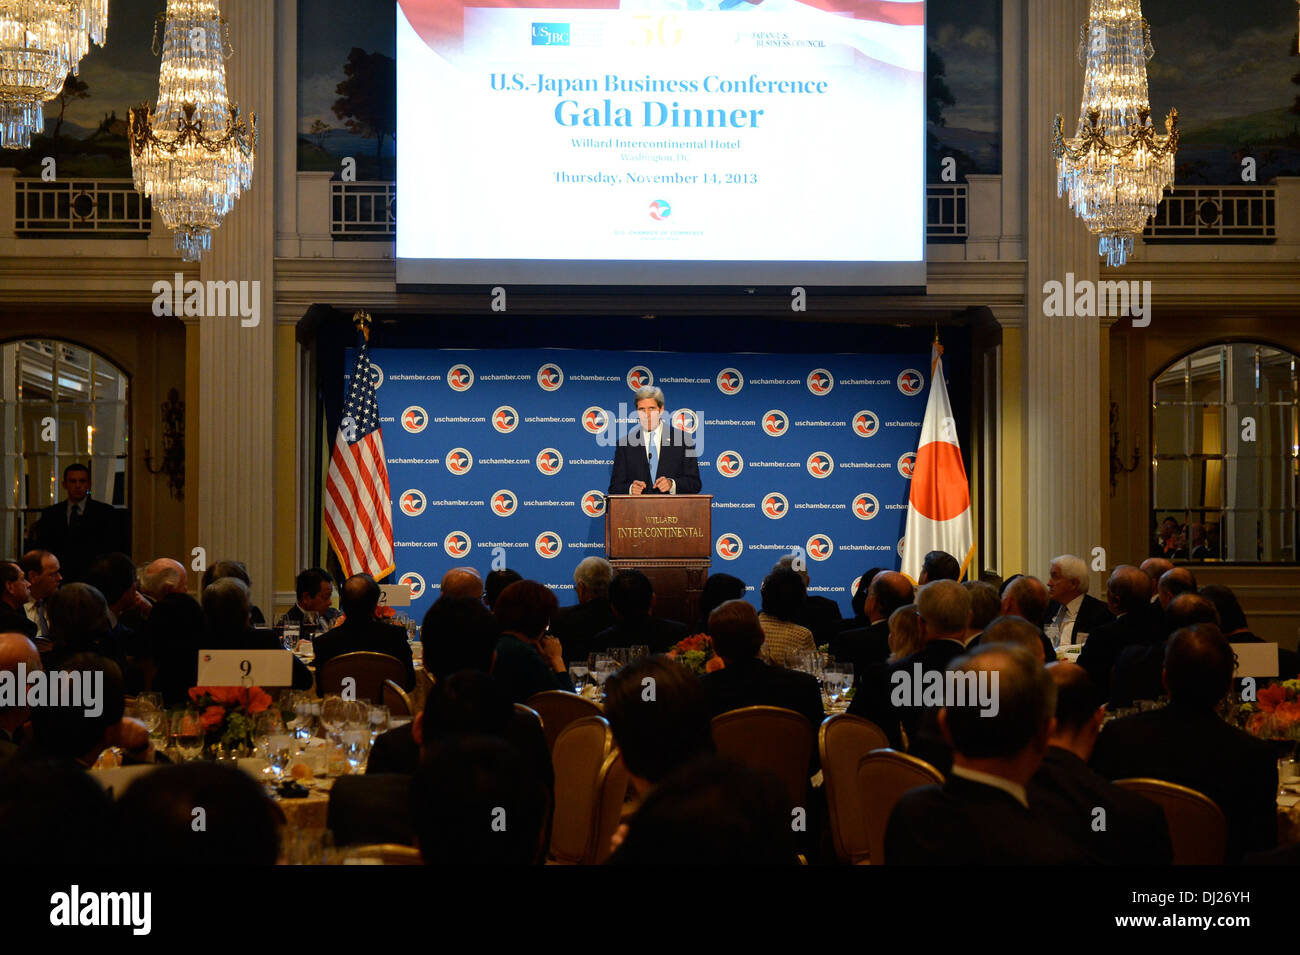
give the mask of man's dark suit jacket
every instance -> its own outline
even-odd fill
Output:
[[[1157,642],[1161,639],[1151,629],[1152,622],[1148,611],[1138,611],[1122,614],[1113,621],[1092,632],[1080,652],[1077,663],[1088,672],[1094,683],[1109,700],[1112,671],[1120,655],[1127,647]]]
[[[677,494],[695,494],[701,492],[701,483],[694,441],[676,428],[665,428],[658,461],[658,475],[675,481]],[[646,483],[645,493],[660,493],[653,486],[642,430],[638,426],[629,432],[625,442],[620,443],[616,450],[611,481],[608,490],[608,494],[627,494],[632,482],[639,480]]]
[[[313,642],[316,672],[320,673],[323,665],[331,659],[347,653],[364,651],[375,652],[394,657],[403,664],[406,672],[404,688],[409,690],[414,687],[415,678],[411,650],[405,630],[401,627],[374,619],[358,621],[350,618],[339,625],[315,638]]]
[[[1079,865],[1094,861],[1062,831],[1057,822],[1024,807],[1010,794],[998,788],[949,775],[942,787],[932,784],[905,792],[889,817],[885,837],[885,865],[968,866],[1013,865]]]
[[[1099,628],[1113,621],[1115,617],[1109,610],[1106,603],[1090,595],[1085,594],[1079,608],[1074,627],[1073,634],[1086,633],[1090,635]],[[1062,606],[1053,599],[1049,603],[1042,626],[1045,626],[1054,622]]]
[[[1116,786],[1093,770],[1073,752],[1057,746],[1049,746],[1042,765],[1027,787],[1029,802],[1034,811],[1052,819],[1099,863],[1111,865],[1170,865],[1172,860],[1172,848],[1164,813],[1158,805],[1138,794]],[[1093,829],[1096,808],[1105,809],[1105,829]]]
[[[807,719],[814,737],[812,756],[814,772],[818,757],[815,736],[825,716],[820,689],[815,678],[808,674],[767,664],[757,658],[729,662],[723,669],[703,675],[702,682],[710,710],[715,715],[744,707],[759,705],[782,707],[799,713]]]
[[[340,615],[340,611],[332,607],[317,615],[321,626],[328,626],[334,622]],[[285,621],[302,624],[305,618],[304,612],[296,603],[284,615]]]
[[[1277,771],[1274,755],[1268,744],[1226,724],[1213,710],[1190,710],[1173,702],[1167,707],[1113,720],[1104,726],[1091,759],[1092,768],[1109,779],[1148,777],[1184,785],[1203,793],[1217,804],[1227,817],[1227,863],[1237,864],[1247,852],[1274,848],[1277,837],[1276,808]]]
[[[932,640],[918,652],[887,666],[871,669],[860,684],[848,709],[848,713],[874,721],[887,735],[893,748],[902,749],[900,725],[907,731],[912,754],[940,766],[951,760],[950,755],[944,756],[948,748],[939,735],[934,717],[936,710],[912,706],[910,702],[896,708],[890,699],[894,691],[893,673],[906,672],[911,681],[914,664],[920,663],[923,672],[945,671],[951,661],[965,652],[965,646],[955,640]]]
[[[27,617],[23,608],[14,608],[0,599],[0,633],[12,632],[23,634],[34,641],[37,637],[38,629],[37,625]]]
[[[63,500],[44,509],[30,536],[30,547],[48,550],[59,558],[62,576],[65,582],[83,582],[92,559],[102,554],[128,550],[125,515],[109,504],[87,498],[79,526],[75,531],[68,524],[68,499]]]
[[[633,618],[619,618],[616,623],[596,635],[590,645],[590,652],[598,652],[614,647],[648,646],[652,654],[664,653],[674,645],[690,635],[687,626],[678,622],[651,616]]]
[[[1109,706],[1113,708],[1130,707],[1138,700],[1155,700],[1167,694],[1163,682],[1164,659],[1167,648],[1167,641],[1156,643],[1147,643],[1131,645],[1120,652],[1111,675],[1109,691]]]
[[[590,653],[595,650],[594,639],[598,634],[614,625],[617,621],[607,597],[598,597],[581,604],[560,609],[552,619],[549,627],[551,635],[560,640],[564,658],[569,663],[585,663]]]
[[[372,747],[367,764],[366,774],[404,774],[410,776],[417,772],[422,757],[420,746],[414,741],[412,724],[408,723],[379,735]],[[513,710],[511,723],[501,738],[516,748],[551,790],[554,785],[554,772],[549,748],[542,728],[534,717]],[[432,727],[433,732],[438,733],[438,727]]]
[[[809,594],[795,618],[795,622],[811,631],[817,646],[826,645],[840,630],[842,616],[838,605],[834,600],[815,594]]]
[[[854,675],[855,685],[859,685],[866,668],[874,664],[883,664],[888,658],[890,652],[888,643],[889,627],[887,620],[882,620],[866,627],[855,629],[843,630],[829,639],[829,651],[837,662],[851,663],[854,667]]]
[[[330,790],[326,826],[332,832],[335,845],[340,846],[389,843],[410,846],[416,845],[411,806],[413,776],[403,773],[368,773],[363,775],[338,777]]]

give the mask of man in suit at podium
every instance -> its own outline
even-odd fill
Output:
[[[635,401],[639,422],[619,444],[615,456],[609,494],[695,494],[700,492],[701,484],[694,441],[662,419],[665,398],[662,390],[653,386],[643,386],[635,391]]]

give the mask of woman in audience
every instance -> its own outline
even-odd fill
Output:
[[[816,647],[811,630],[797,623],[806,600],[806,585],[800,573],[787,569],[776,569],[764,579],[761,590],[762,610],[759,618],[765,637],[762,653],[766,660],[779,666],[788,666],[787,659],[796,654],[816,651]]]
[[[887,662],[893,663],[920,650],[922,646],[920,627],[920,621],[915,604],[909,603],[895,610],[889,617],[889,645],[891,653]]]
[[[497,641],[492,673],[512,702],[523,702],[536,693],[556,689],[569,691],[573,689],[563,658],[560,642],[546,633],[551,618],[558,608],[558,602],[551,591],[539,583],[522,579],[504,589],[498,598],[493,612],[501,629],[501,635]]]

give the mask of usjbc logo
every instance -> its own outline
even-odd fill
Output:
[[[384,381],[384,375],[380,366],[372,362],[369,364],[371,381],[373,388],[378,389],[381,387]]]
[[[417,434],[425,430],[428,422],[428,415],[424,408],[414,405],[404,409],[401,418],[401,425],[408,433]]]
[[[879,417],[873,412],[865,409],[856,413],[852,419],[852,428],[855,434],[864,438],[871,438],[879,431]]]
[[[818,533],[808,538],[805,547],[806,552],[811,559],[818,561],[824,561],[830,557],[834,549],[832,540],[825,534]]]
[[[743,543],[740,537],[733,533],[725,533],[716,538],[715,549],[718,555],[725,560],[733,560],[739,557],[743,551]]]
[[[668,217],[671,213],[671,205],[665,200],[655,200],[650,203],[649,209],[651,217],[656,220],[662,220]]]
[[[673,413],[672,420],[672,427],[686,434],[693,434],[697,431],[699,422],[697,414],[691,409],[678,409]]]
[[[580,505],[584,514],[590,517],[595,518],[603,516],[606,509],[606,498],[603,492],[594,489],[586,492],[580,500]]]
[[[472,455],[466,449],[458,447],[449,451],[445,459],[447,469],[453,474],[459,476],[468,473],[473,465]]]
[[[896,382],[899,389],[904,395],[915,396],[923,389],[924,379],[920,372],[914,369],[904,369],[898,376]]]
[[[512,432],[518,427],[519,417],[513,406],[503,405],[494,410],[491,421],[494,429],[500,433],[507,434]]]
[[[822,451],[816,451],[809,456],[806,462],[806,469],[811,476],[819,479],[828,477],[834,471],[834,461],[829,453]]]
[[[452,531],[445,536],[444,543],[444,550],[448,556],[459,559],[467,555],[471,548],[471,541],[468,535],[462,531]]]
[[[543,531],[535,538],[535,550],[541,557],[549,559],[557,557],[562,549],[562,540],[557,533],[549,531]]]
[[[818,396],[823,396],[830,393],[834,386],[834,379],[830,372],[823,368],[817,368],[810,372],[806,380],[806,385],[811,393]]]
[[[785,496],[778,492],[771,492],[762,499],[760,509],[763,514],[770,519],[777,520],[783,518],[788,513],[788,502]]]
[[[463,392],[469,389],[474,381],[474,374],[469,366],[462,364],[456,364],[450,368],[447,374],[447,383],[454,391]]]
[[[864,492],[857,495],[852,501],[851,510],[855,517],[862,520],[870,520],[879,515],[879,501],[872,493]]]
[[[589,434],[600,434],[607,430],[612,414],[599,406],[593,406],[586,409],[583,413],[581,419],[582,426]]]
[[[764,414],[761,423],[763,432],[769,436],[778,437],[784,435],[789,429],[789,419],[785,412],[778,409],[771,409]]]
[[[404,584],[410,587],[410,598],[413,600],[418,599],[423,596],[426,588],[426,583],[423,577],[419,573],[413,572],[408,572],[401,575],[398,579],[398,584]]]
[[[403,514],[414,517],[424,512],[427,504],[426,496],[419,489],[409,489],[401,493],[399,500],[399,508]]]
[[[629,388],[634,391],[644,386],[648,386],[653,385],[654,379],[652,372],[645,366],[638,365],[633,367],[628,371],[625,379]]]
[[[535,463],[539,471],[545,475],[551,476],[560,472],[563,466],[563,458],[560,452],[553,448],[544,448],[537,454]]]
[[[718,455],[715,465],[718,473],[727,478],[734,478],[742,472],[744,465],[743,459],[739,453],[733,450],[727,450]]]
[[[543,390],[552,392],[558,390],[563,384],[564,376],[561,368],[557,364],[547,363],[540,367],[537,373],[537,382]]]
[[[904,478],[911,479],[915,468],[916,456],[916,452],[906,452],[898,459],[897,466],[898,471]]]
[[[727,395],[733,395],[739,393],[744,385],[744,377],[738,369],[728,367],[720,371],[716,377],[716,384],[720,391]]]
[[[508,517],[514,514],[518,505],[517,496],[511,491],[507,489],[502,489],[495,492],[491,499],[490,506],[493,513],[498,516]]]

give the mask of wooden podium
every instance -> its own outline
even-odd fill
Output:
[[[605,544],[607,557],[615,570],[634,569],[641,571],[651,580],[656,595],[654,615],[683,622],[693,630],[698,614],[700,594],[708,575],[712,554],[711,509],[712,495],[609,495],[606,499]]]

